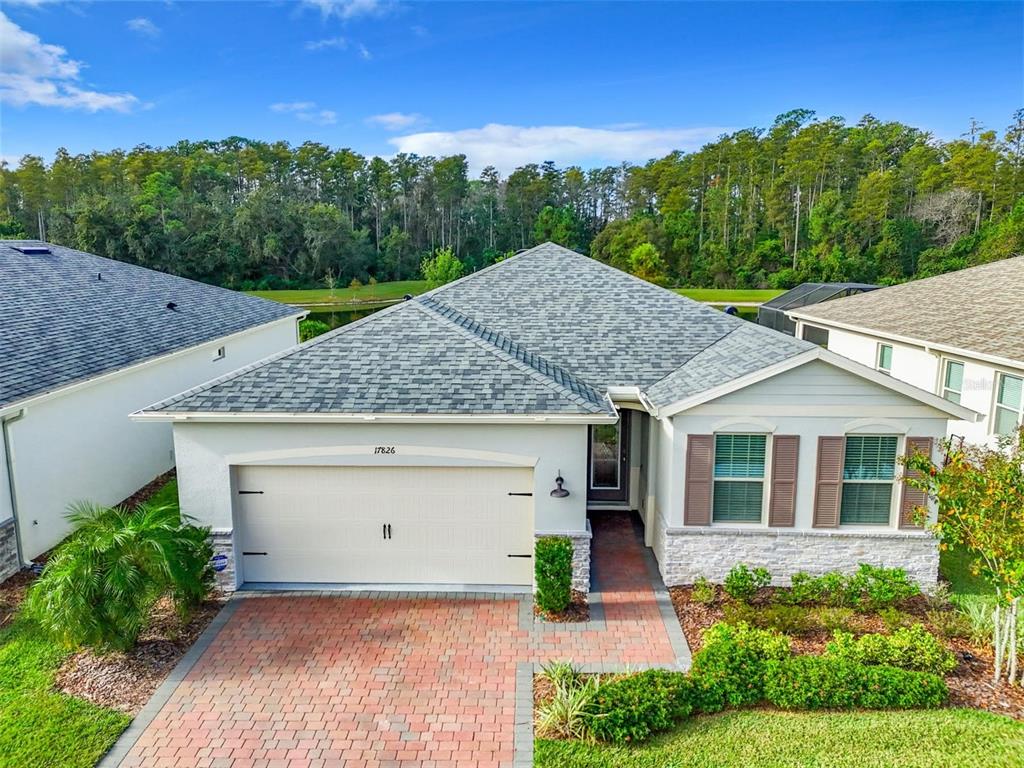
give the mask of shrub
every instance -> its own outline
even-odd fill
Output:
[[[969,638],[974,645],[983,646],[989,644],[992,640],[994,629],[994,611],[995,605],[993,599],[986,596],[972,595],[958,596],[956,603],[957,609],[964,616],[970,627]]]
[[[691,714],[693,707],[690,700],[691,681],[684,673],[653,669],[605,682],[599,686],[589,706],[587,720],[592,735],[599,740],[613,742],[634,742],[644,740],[654,733],[668,729]]]
[[[878,615],[889,632],[893,632],[902,627],[909,626],[912,622],[912,617],[905,613],[893,607],[887,607],[878,611]]]
[[[928,610],[927,618],[941,636],[947,638],[967,638],[971,636],[972,627],[966,616],[955,610],[937,610]]]
[[[958,665],[955,656],[933,635],[920,624],[916,624],[912,627],[897,629],[892,635],[868,634],[856,639],[849,633],[837,631],[824,652],[827,656],[845,659],[867,665],[887,665],[904,669],[923,671],[941,675],[952,671]]]
[[[571,602],[572,563],[573,549],[571,541],[566,537],[542,537],[537,540],[535,547],[535,563],[536,597],[537,603],[542,611],[556,614],[565,610]]]
[[[840,572],[829,572],[816,579],[816,583],[819,594],[819,600],[827,605],[834,607],[850,607],[850,603],[848,587],[848,577]]]
[[[949,692],[941,677],[929,673],[909,671],[888,666],[867,666],[848,659],[829,656],[798,656],[786,660],[770,662],[765,669],[764,690],[766,700],[773,705],[787,709],[847,709],[854,708],[877,709],[938,707],[944,703]]]
[[[805,634],[813,625],[808,609],[798,605],[775,605],[763,607],[754,607],[744,603],[732,603],[724,607],[723,612],[725,622],[731,624],[745,623],[758,628],[772,630],[789,635]]]
[[[724,580],[724,591],[735,600],[743,602],[748,602],[755,596],[760,588],[768,586],[772,580],[768,569],[760,567],[749,569],[745,564],[739,563],[731,569]]]
[[[899,568],[884,568],[862,563],[856,573],[850,579],[847,585],[848,598],[852,607],[862,610],[876,610],[897,605],[907,599],[920,593],[919,587],[909,579],[905,571]]]
[[[927,602],[930,609],[935,610],[943,610],[949,607],[952,595],[952,591],[948,582],[938,582],[932,591],[926,595]]]
[[[701,576],[694,582],[692,594],[692,597],[695,602],[706,605],[710,605],[715,602],[717,595],[716,586],[703,576]]]
[[[821,599],[822,593],[821,580],[801,571],[793,574],[791,578],[791,586],[786,590],[781,590],[776,593],[776,599],[779,603],[794,605],[815,603]]]
[[[838,630],[847,631],[851,628],[854,614],[853,610],[848,608],[834,607],[826,607],[816,610],[815,617],[820,626],[828,632],[834,632]]]
[[[720,696],[724,704],[731,706],[742,706],[757,703],[762,698],[764,665],[767,661],[784,659],[790,655],[790,642],[788,638],[775,632],[759,629],[744,623],[735,624],[718,623],[704,633],[704,646],[693,658],[693,670],[695,678],[700,678],[704,693],[710,700]]]
[[[40,625],[66,644],[123,650],[131,647],[146,624],[154,601],[168,595],[183,613],[203,599],[212,587],[213,573],[210,564],[212,553],[207,529],[186,524],[175,505],[141,504],[132,509],[84,504],[73,507],[67,518],[76,529],[49,559],[42,574],[29,592],[27,611]]]
[[[299,330],[300,342],[304,342],[323,334],[331,330],[329,325],[323,321],[312,319],[302,319],[299,324]]]
[[[553,692],[551,699],[538,706],[536,721],[538,735],[546,737],[583,739],[589,735],[587,710],[600,684],[600,678],[595,676],[587,677],[569,663],[561,662],[552,662],[542,668],[542,675],[552,684]]]

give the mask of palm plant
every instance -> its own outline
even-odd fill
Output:
[[[83,644],[100,649],[128,649],[134,644],[157,600],[167,595],[183,613],[207,596],[213,580],[208,530],[188,524],[175,505],[140,504],[134,508],[101,506],[85,503],[73,506],[67,517],[76,529],[50,558],[41,576],[29,592],[27,607],[31,616],[63,642],[73,645]]]

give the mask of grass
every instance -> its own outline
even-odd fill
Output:
[[[91,768],[112,745],[132,718],[122,713],[104,708],[51,690],[55,674],[69,652],[47,637],[28,619],[20,617],[0,634],[0,768],[31,766],[35,768]]]
[[[155,506],[179,506],[178,489],[176,479],[172,479],[165,484],[150,497],[149,503]]]
[[[897,766],[904,768],[997,768],[1019,766],[1024,749],[1024,725],[1009,718],[973,710],[947,709],[928,711],[832,713],[790,713],[762,711],[736,711],[690,720],[672,732],[637,747],[619,747],[578,742],[538,740],[535,745],[535,765],[539,768],[717,768],[721,766],[742,766],[746,768],[886,768]]]
[[[966,550],[960,547],[954,547],[940,553],[940,574],[950,582],[951,591],[955,594],[966,594],[985,595],[994,594],[994,589],[980,577],[970,572],[972,557]]]
[[[784,290],[770,289],[721,289],[699,288],[680,288],[673,291],[692,299],[699,301],[711,303],[722,303],[726,304],[740,302],[753,302],[762,303],[782,294]]]
[[[426,292],[428,285],[426,280],[409,280],[405,281],[383,282],[374,286],[366,285],[356,288],[338,287],[333,292],[327,289],[251,291],[249,294],[287,304],[303,306],[324,305],[371,304],[377,302],[389,301],[402,298],[406,293],[415,295]]]

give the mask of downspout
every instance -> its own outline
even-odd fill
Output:
[[[19,567],[23,566],[25,562],[23,551],[15,481],[13,454],[9,426],[25,417],[25,409],[21,409],[16,414],[0,417],[0,429],[2,436],[6,468],[8,491],[14,523],[15,541]]]

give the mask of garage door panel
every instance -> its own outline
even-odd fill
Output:
[[[236,521],[242,550],[268,553],[242,556],[242,577],[249,582],[293,582],[503,584],[532,584],[532,560],[507,556],[533,552],[533,505],[530,497],[508,496],[509,492],[528,492],[533,486],[531,469],[458,467],[288,467],[252,466],[237,468],[237,487],[263,493],[239,495]],[[390,539],[383,536],[384,525],[390,525]]]

